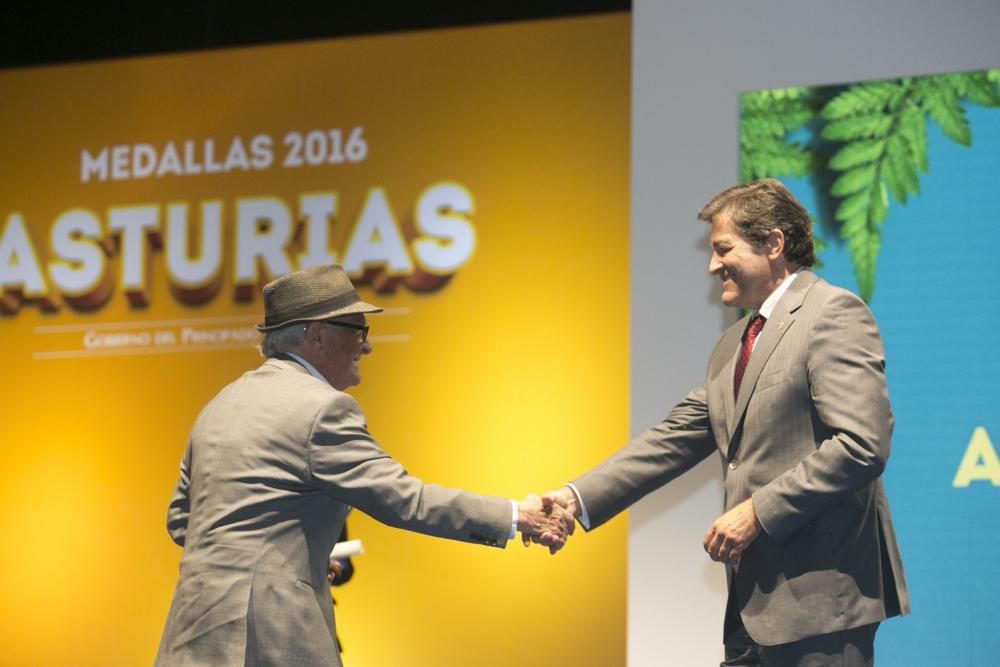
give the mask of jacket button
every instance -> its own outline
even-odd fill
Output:
[[[738,461],[734,459],[734,460],[729,461],[728,466],[729,470],[735,470],[738,466]]]

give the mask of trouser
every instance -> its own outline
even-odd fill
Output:
[[[730,631],[725,641],[725,659],[719,667],[874,667],[874,639],[879,623],[875,623],[842,631],[805,638],[791,643],[772,646],[762,646],[755,643],[746,631],[735,605],[731,605],[736,618],[727,618],[727,625]]]

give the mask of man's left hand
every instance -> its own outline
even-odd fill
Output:
[[[334,559],[330,559],[328,563],[328,568],[327,577],[329,585],[333,586],[339,577],[343,574],[344,566],[341,561]]]
[[[739,559],[742,553],[759,534],[761,527],[753,507],[752,499],[748,499],[734,507],[719,518],[710,526],[703,539],[703,545],[706,551],[713,560],[735,564]]]

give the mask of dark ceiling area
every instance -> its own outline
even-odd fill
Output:
[[[113,58],[355,35],[431,29],[631,10],[631,0],[540,0],[528,1],[382,0],[375,2],[225,2],[220,0],[162,3],[52,3],[17,0],[5,2],[0,10],[0,67],[6,68]]]

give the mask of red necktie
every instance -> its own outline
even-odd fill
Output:
[[[754,346],[755,341],[762,329],[766,320],[764,316],[758,314],[750,320],[744,335],[734,374],[734,396],[738,396],[739,389]]]

